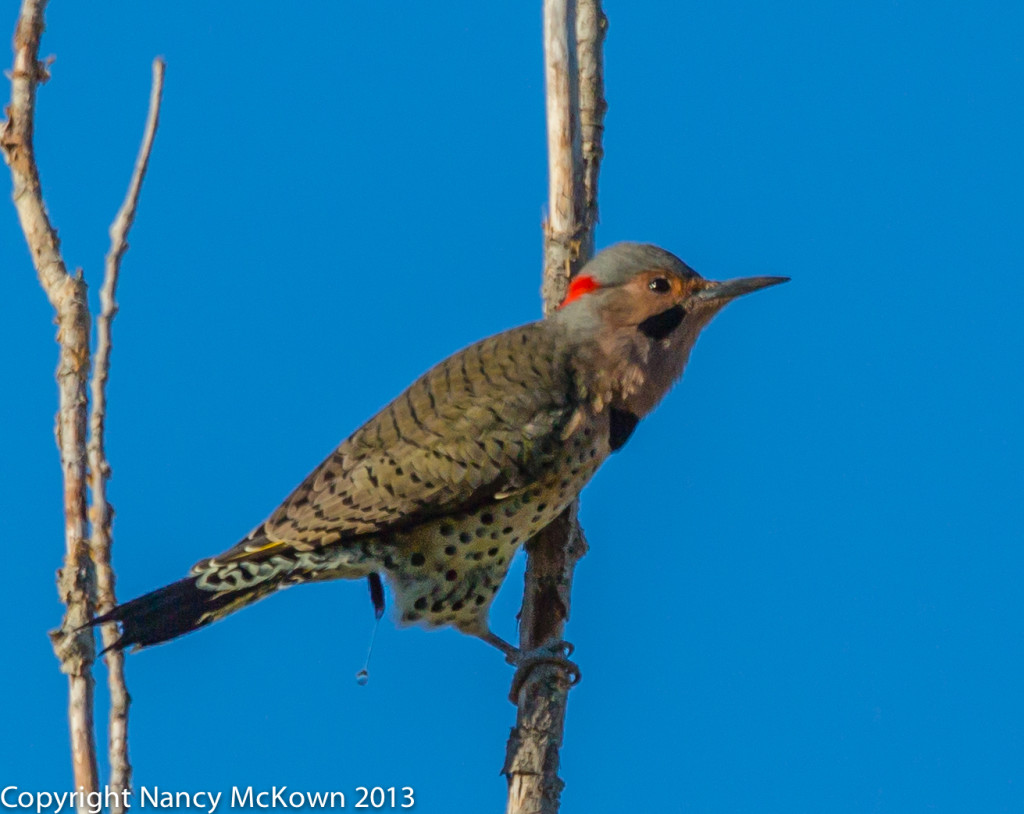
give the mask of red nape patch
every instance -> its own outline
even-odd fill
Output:
[[[559,306],[559,308],[563,308],[573,301],[602,287],[592,276],[586,275],[579,275],[571,280],[566,296]]]

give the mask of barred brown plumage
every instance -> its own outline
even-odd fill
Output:
[[[749,278],[720,283],[705,280],[672,254],[647,244],[620,244],[598,254],[579,274],[561,308],[548,318],[482,340],[436,365],[334,450],[269,517],[235,547],[195,565],[187,578],[121,605],[93,622],[119,621],[122,635],[114,648],[155,644],[204,626],[283,587],[302,582],[383,575],[393,591],[401,622],[433,626],[450,625],[498,646],[513,658],[517,652],[488,631],[487,612],[518,547],[552,521],[577,495],[608,455],[625,443],[639,420],[653,409],[681,374],[699,332],[724,304],[739,295],[781,282],[786,278]]]

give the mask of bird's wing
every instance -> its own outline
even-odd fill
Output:
[[[546,341],[544,323],[533,323],[480,341],[438,364],[345,441],[314,470],[251,537],[215,559],[221,562],[282,544],[308,550],[370,534],[386,535],[434,517],[469,509],[530,484],[553,461],[560,441],[580,423],[574,417],[579,403],[568,357]]]

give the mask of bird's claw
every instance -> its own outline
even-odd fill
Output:
[[[533,670],[540,665],[551,665],[561,668],[565,673],[570,687],[575,686],[581,679],[581,671],[577,664],[569,659],[575,649],[572,644],[563,640],[553,640],[528,652],[518,651],[518,655],[510,655],[507,660],[516,666],[509,695],[510,701],[517,706],[520,692]]]

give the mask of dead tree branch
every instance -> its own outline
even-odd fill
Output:
[[[576,0],[543,0],[546,108],[549,174],[549,210],[545,226],[545,263],[542,288],[545,314],[552,312],[564,297],[570,277],[578,270],[581,222],[577,216],[583,195],[582,152],[579,122],[579,98],[576,36]]]
[[[91,407],[89,422],[88,456],[91,498],[90,514],[91,526],[90,551],[95,567],[97,612],[104,613],[116,606],[114,570],[111,565],[112,525],[113,510],[108,501],[106,487],[111,471],[105,450],[106,389],[112,345],[111,336],[112,323],[118,309],[115,298],[121,260],[128,247],[127,236],[133,222],[158,123],[165,65],[160,58],[153,61],[153,75],[148,114],[142,141],[126,196],[110,228],[111,245],[106,257],[104,279],[100,291],[100,312],[96,321],[96,346],[91,385]],[[124,653],[109,649],[105,657],[108,670],[108,685],[111,701],[109,714],[108,749],[110,776],[107,786],[114,794],[111,814],[122,814],[123,791],[130,788],[132,768],[129,761],[127,734],[130,699],[124,676]],[[104,647],[111,647],[117,639],[116,624],[102,625],[101,633]]]
[[[601,142],[605,105],[603,92],[602,47],[607,22],[598,0],[544,0],[544,43],[549,157],[549,216],[545,224],[544,311],[549,314],[565,296],[569,280],[593,254],[597,215],[597,180],[602,153]],[[569,683],[564,671],[551,665],[534,669],[519,691],[517,721],[508,741],[504,770],[509,784],[507,814],[557,814],[563,782],[558,776],[559,751],[562,744]],[[526,652],[561,637],[570,611],[570,596],[575,565],[588,549],[574,504],[554,522],[527,544],[528,558],[524,596],[520,621],[520,648]]]
[[[11,100],[0,140],[0,146],[12,174],[14,203],[41,284],[56,313],[59,358],[56,376],[59,394],[56,434],[63,474],[66,554],[58,580],[58,592],[67,609],[60,630],[51,635],[63,671],[69,679],[69,716],[74,786],[91,792],[99,786],[93,723],[94,684],[90,669],[96,653],[91,632],[79,629],[90,619],[96,582],[87,544],[86,457],[87,382],[90,363],[89,339],[90,323],[85,284],[80,273],[69,275],[60,253],[59,241],[46,213],[33,147],[34,116],[37,87],[48,79],[47,67],[37,60],[47,0],[23,0],[15,34]]]
[[[65,523],[65,560],[58,574],[58,592],[66,607],[60,628],[50,634],[60,667],[69,679],[69,722],[75,791],[94,792],[99,786],[93,715],[95,643],[87,624],[98,600],[102,608],[114,606],[114,582],[109,557],[111,510],[106,500],[106,483],[110,471],[104,452],[105,389],[109,368],[111,323],[116,310],[114,297],[120,261],[127,248],[126,236],[133,220],[157,124],[164,64],[157,60],[144,139],[125,201],[111,228],[111,243],[101,295],[102,311],[97,323],[97,366],[91,383],[92,409],[89,413],[90,323],[86,285],[81,273],[69,274],[61,254],[59,241],[46,210],[33,146],[37,88],[49,78],[47,67],[38,57],[47,0],[23,0],[14,37],[14,63],[11,73],[11,99],[0,135],[0,149],[12,175],[14,203],[39,281],[56,313],[59,353],[57,370],[58,400],[56,439],[62,467]],[[119,653],[110,658],[112,788],[127,788],[131,771],[127,759],[127,692]],[[92,507],[87,507],[87,485],[92,491]]]
[[[603,69],[603,44],[608,25],[599,0],[577,0],[576,16],[577,56],[579,76],[579,91],[583,192],[581,205],[576,211],[582,227],[580,257],[589,259],[595,252],[594,238],[598,217],[598,183],[601,161],[603,157],[603,123],[607,105],[604,94]]]

